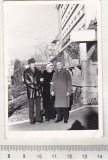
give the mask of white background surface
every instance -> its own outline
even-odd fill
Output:
[[[104,136],[100,138],[92,139],[67,139],[67,136],[66,139],[47,139],[49,138],[43,139],[39,139],[21,140],[6,140],[4,136],[5,134],[5,126],[4,128],[5,120],[4,115],[5,115],[4,96],[5,95],[4,90],[4,83],[3,58],[3,23],[2,25],[3,18],[2,1],[0,0],[0,145],[7,144],[29,144],[37,144],[35,145],[41,144],[39,145],[48,144],[69,144],[73,145],[77,144],[83,144],[95,145],[100,144],[98,145],[105,144],[103,145],[107,144],[108,145],[108,106],[108,92],[107,94],[108,88],[108,57],[107,53],[108,39],[108,18],[108,1],[106,0],[102,0],[102,54],[103,60],[102,58],[103,64],[103,68],[102,66],[103,74],[103,108],[104,126]]]

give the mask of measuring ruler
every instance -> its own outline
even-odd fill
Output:
[[[86,159],[91,160],[97,160],[99,159],[108,160],[108,146],[93,146],[87,145],[89,146],[77,145],[70,145],[64,146],[60,145],[56,146],[52,145],[42,146],[31,145],[26,146],[28,145],[1,145],[0,148],[0,160],[8,160],[6,159],[15,160],[23,160],[21,159],[30,160],[41,160],[39,159],[46,160],[55,160],[53,159],[60,160],[64,160],[62,159],[68,160],[72,159],[73,160],[82,160]]]

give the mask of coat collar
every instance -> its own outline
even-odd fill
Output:
[[[33,73],[36,71],[35,70],[34,68],[34,72],[33,71],[29,66],[29,70],[28,68],[29,72]]]
[[[57,73],[61,73],[64,69],[63,67],[59,72],[57,69]]]

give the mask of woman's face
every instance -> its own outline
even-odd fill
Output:
[[[52,64],[51,67],[50,65],[47,69],[48,72],[52,72],[53,68]]]

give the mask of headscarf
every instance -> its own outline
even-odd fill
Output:
[[[53,64],[51,62],[46,65],[46,69],[47,69],[51,66],[53,66]]]

